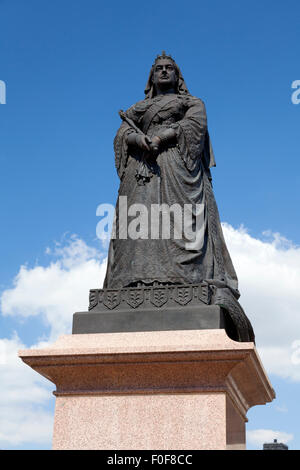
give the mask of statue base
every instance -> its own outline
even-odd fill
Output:
[[[190,450],[245,449],[245,431],[246,413],[250,407],[272,401],[275,395],[260,361],[253,343],[237,342],[230,340],[223,329],[215,330],[167,331],[71,335],[63,336],[51,347],[40,350],[26,350],[19,353],[23,361],[56,385],[56,402],[53,441],[53,449],[97,449],[116,450],[127,449]]]
[[[181,307],[155,310],[155,309],[133,311],[131,310],[119,310],[108,312],[78,312],[73,315],[73,321],[72,334],[106,333],[127,332],[150,331],[186,330],[215,329],[227,329],[227,323],[225,317],[226,314],[220,306],[202,306],[200,307],[190,307],[185,309]]]
[[[211,290],[208,284],[184,285],[148,286],[114,289],[94,289],[90,291],[89,312],[78,312],[73,315],[72,334],[79,334],[110,333],[122,332],[188,330],[215,329],[225,329],[229,337],[236,340],[237,335],[232,321],[226,310],[217,305],[209,305],[211,298]]]

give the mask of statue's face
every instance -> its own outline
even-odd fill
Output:
[[[162,91],[167,90],[173,88],[175,89],[177,82],[177,76],[175,67],[172,61],[168,59],[159,59],[156,63],[154,67],[153,78],[153,82],[157,90],[161,90]]]

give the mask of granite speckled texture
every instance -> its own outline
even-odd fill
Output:
[[[40,350],[26,350],[19,353],[23,361],[56,385],[56,404],[53,443],[53,449],[244,449],[246,413],[250,407],[272,401],[275,395],[253,344],[232,341],[223,330],[188,330],[184,331],[169,331],[99,334],[67,335],[61,337],[51,347]]]

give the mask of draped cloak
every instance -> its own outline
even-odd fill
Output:
[[[156,159],[146,159],[146,169],[150,178],[143,178],[144,156],[141,151],[127,147],[127,136],[135,131],[126,121],[121,124],[114,141],[115,161],[120,181],[120,185],[115,218],[116,237],[110,240],[107,271],[103,288],[119,288],[141,284],[193,284],[205,282],[209,284],[213,294],[211,303],[220,305],[228,312],[237,332],[237,341],[254,341],[254,334],[250,323],[238,301],[239,295],[237,277],[224,239],[217,207],[212,189],[210,168],[216,165],[208,133],[205,105],[201,99],[185,94],[176,93],[157,96],[140,101],[126,111],[126,115],[142,132],[150,137],[159,136],[168,128],[174,129],[176,134],[174,141],[163,145]],[[196,203],[202,207],[202,217],[201,236],[191,249],[187,249],[187,245],[190,241],[184,235],[180,238],[172,237],[175,221],[171,214],[171,238],[151,238],[151,206],[160,204],[178,205],[183,209],[185,205],[192,208],[191,213],[192,226],[196,228]],[[120,237],[120,196],[126,196],[128,209],[134,204],[142,204],[148,209],[149,221],[149,237],[134,239]]]

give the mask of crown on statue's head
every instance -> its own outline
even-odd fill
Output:
[[[165,51],[163,50],[161,55],[157,55],[157,56],[154,63],[155,64],[158,60],[163,59],[167,59],[171,60],[175,65],[175,62],[171,55],[167,55]]]

